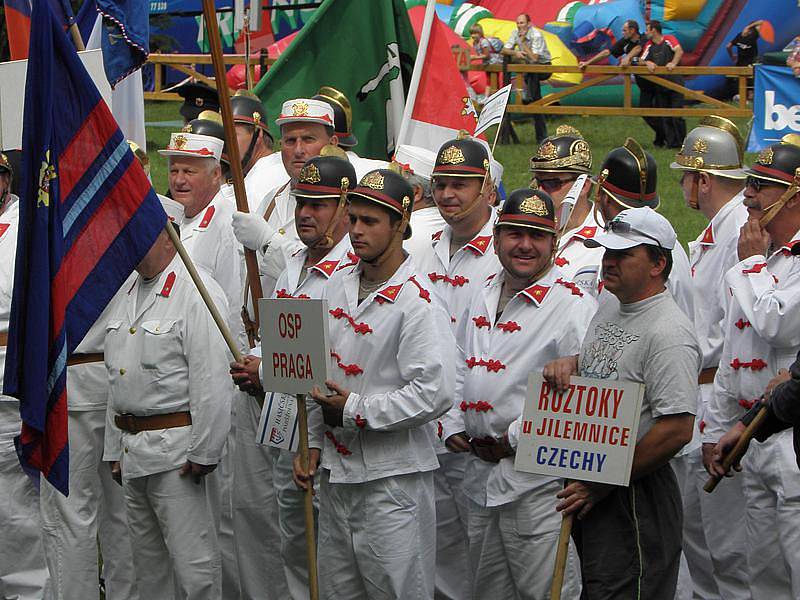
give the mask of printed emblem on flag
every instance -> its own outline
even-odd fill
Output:
[[[55,179],[57,176],[54,168],[50,162],[50,151],[47,150],[44,161],[42,161],[39,177],[39,184],[37,206],[38,207],[44,206],[49,208],[50,200],[50,180]]]
[[[281,444],[285,439],[284,435],[280,431],[277,427],[273,427],[270,434],[270,442],[274,444]]]

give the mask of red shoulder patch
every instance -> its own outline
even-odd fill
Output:
[[[545,286],[538,284],[529,287],[522,291],[522,294],[527,297],[529,302],[532,301],[539,305],[544,299],[550,290],[550,286]]]
[[[492,238],[491,236],[478,236],[466,244],[466,247],[470,248],[473,251],[480,255],[484,254],[489,246]]]
[[[215,208],[213,205],[207,207],[206,211],[198,227],[201,229],[204,229],[208,227],[215,213]]]
[[[598,227],[594,226],[585,226],[575,234],[575,235],[585,239],[593,238],[596,235]]]
[[[431,235],[431,239],[432,241],[436,241],[440,240],[443,233],[443,230],[439,230]]]
[[[171,293],[173,287],[176,280],[176,276],[175,272],[170,272],[166,278],[164,285],[158,295],[165,297],[169,297]]]
[[[715,243],[713,232],[713,228],[710,223],[704,232],[703,236],[700,242],[701,244],[712,245]]]
[[[7,223],[0,223],[0,236],[1,238],[6,231],[7,231],[11,224]]]
[[[393,286],[388,286],[382,289],[377,292],[377,296],[385,299],[391,302],[395,301],[403,285],[391,285]]]
[[[339,261],[329,260],[331,261],[325,261],[318,263],[312,267],[319,270],[329,277],[334,273],[336,269],[339,264]]]

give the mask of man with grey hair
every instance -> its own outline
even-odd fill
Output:
[[[728,599],[745,599],[750,597],[746,559],[746,533],[744,528],[729,528],[728,523],[745,521],[745,502],[741,479],[735,479],[718,488],[713,495],[699,491],[707,476],[702,463],[709,463],[716,439],[706,435],[706,408],[713,394],[713,381],[721,358],[724,335],[723,325],[729,296],[724,281],[725,274],[737,261],[738,232],[747,219],[747,211],[743,203],[744,172],[742,168],[744,141],[736,125],[727,119],[708,115],[688,135],[670,168],[682,171],[680,183],[686,203],[691,209],[701,212],[708,221],[707,227],[689,246],[691,286],[694,297],[694,321],[702,353],[703,367],[699,377],[700,394],[693,442],[671,462],[682,488],[684,509],[684,549],[695,590],[701,597],[722,597]]]
[[[403,243],[404,249],[416,260],[429,249],[431,237],[434,233],[443,229],[445,222],[434,202],[431,183],[431,173],[435,162],[436,154],[432,151],[422,147],[403,144],[396,149],[393,162],[399,165],[403,170],[414,191],[413,211],[410,219],[411,237]]]

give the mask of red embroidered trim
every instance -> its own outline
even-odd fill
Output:
[[[372,328],[365,322],[360,323],[356,321],[341,308],[337,307],[338,308],[329,310],[331,316],[338,320],[343,318],[347,320],[352,327],[354,332],[357,334],[365,335],[373,332]]]
[[[409,281],[418,288],[419,292],[419,297],[423,299],[429,303],[431,302],[430,298],[430,294],[428,290],[424,288],[417,282],[416,278],[412,275],[408,280]]]
[[[563,257],[556,257],[554,263],[555,261],[556,266],[561,267],[570,264],[569,260]]]
[[[487,412],[493,410],[493,406],[489,402],[485,401],[470,402],[462,401],[460,405],[460,410],[464,412],[468,410],[473,410],[477,412]]]
[[[337,452],[344,456],[348,456],[353,453],[343,444],[341,444],[330,430],[325,432],[325,437],[329,439],[334,446]]]
[[[507,367],[501,361],[492,359],[487,360],[485,359],[478,359],[474,356],[466,359],[466,365],[471,369],[477,366],[481,366],[486,367],[487,370],[491,372],[499,372]]]
[[[330,351],[330,356],[335,359],[339,368],[343,370],[346,376],[352,376],[359,375],[363,373],[363,369],[355,363],[351,364],[347,364],[343,363],[340,355],[334,351]]]
[[[742,330],[747,327],[751,327],[751,323],[748,321],[744,320],[740,318],[735,324],[735,325],[738,329]]]
[[[457,275],[452,278],[445,274],[440,274],[433,272],[428,274],[429,279],[434,283],[438,281],[443,281],[449,284],[454,287],[461,287],[470,282],[469,278]]]
[[[743,362],[736,358],[729,365],[735,370],[742,368],[749,368],[755,371],[759,371],[766,367],[767,363],[762,360],[758,358],[754,359],[749,362]]]
[[[442,439],[443,435],[443,425],[441,421],[437,421],[437,435],[439,439]]]
[[[742,274],[751,274],[760,273],[763,269],[767,267],[767,263],[755,263],[752,268],[742,270]]]
[[[283,289],[276,290],[275,295],[276,293],[276,298],[281,299],[311,299],[308,295],[304,294],[300,294],[295,296],[287,292],[286,288],[281,288]]]
[[[483,316],[482,315],[478,317],[473,317],[472,319],[475,324],[476,327],[480,329],[482,327],[492,328],[491,327],[490,322]]]
[[[583,293],[575,283],[563,280],[562,278],[559,278],[554,282],[563,286],[570,290],[572,295],[577,295],[575,296],[583,297]]]
[[[749,400],[741,399],[738,403],[739,405],[747,410],[749,410],[755,405],[756,401],[757,400]]]
[[[701,420],[699,424],[699,429],[700,433],[703,433],[706,427],[706,422],[703,420]]]
[[[362,418],[360,414],[356,414],[355,419],[354,418],[356,426],[362,429],[367,426],[367,420],[363,418]]]
[[[510,333],[521,330],[521,326],[517,323],[513,321],[509,321],[504,323],[497,323],[496,326],[499,330],[500,329],[505,332]]]

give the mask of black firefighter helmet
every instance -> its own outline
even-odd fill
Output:
[[[515,226],[535,229],[556,235],[557,229],[557,224],[554,204],[550,195],[541,190],[533,190],[529,188],[521,188],[512,192],[505,201],[495,224],[495,229],[504,226]]]
[[[246,90],[239,90],[230,99],[234,123],[246,124],[262,130],[274,141],[274,139],[268,129],[267,112],[261,100],[254,94]]]
[[[624,145],[610,151],[603,163],[596,181],[599,187],[609,194],[614,200],[625,208],[638,208],[647,206],[654,209],[658,207],[660,201],[657,191],[657,164],[652,155],[644,150],[633,138],[627,138]]]
[[[355,188],[357,180],[355,170],[351,163],[345,158],[330,155],[326,156],[321,155],[309,159],[304,165],[300,171],[297,184],[292,193],[295,197],[314,198],[324,198],[337,199]]]
[[[407,239],[412,235],[409,221],[413,207],[414,194],[413,189],[406,179],[400,174],[391,169],[376,169],[365,174],[348,196],[351,198],[364,199],[378,204],[389,210],[399,214],[402,218],[400,231],[403,231],[403,239]]]
[[[800,166],[800,146],[793,143],[788,135],[781,142],[773,144],[762,150],[750,168],[745,169],[745,173],[749,176],[775,183],[789,186],[794,182],[796,173]]]
[[[432,173],[432,177],[441,176],[472,177],[485,177],[490,167],[487,148],[473,138],[465,137],[451,140],[443,144],[437,154],[435,163]]]

